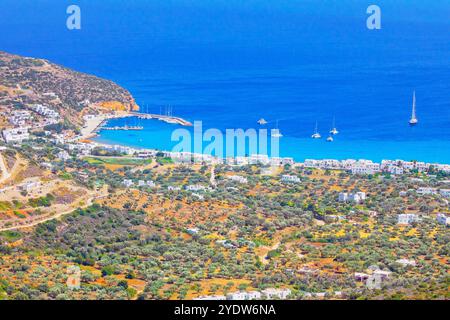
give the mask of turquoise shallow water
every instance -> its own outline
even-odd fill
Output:
[[[328,1],[213,0],[209,1],[191,0],[77,1],[82,11],[82,30],[68,31],[65,27],[67,1],[46,0],[24,1],[3,0],[0,5],[0,50],[31,56],[42,57],[78,70],[110,79],[129,89],[139,104],[151,113],[158,113],[161,107],[172,105],[175,114],[191,121],[202,120],[205,128],[255,128],[257,119],[264,117],[272,127],[277,119],[283,135],[280,146],[280,155],[293,157],[299,161],[308,158],[332,158],[403,159],[450,163],[450,6],[447,0],[435,0],[431,3],[420,0],[376,1],[382,10],[382,30],[372,32],[366,28],[368,2],[356,0]],[[99,141],[170,150],[173,146],[169,137],[176,126],[148,120],[143,132],[102,132]],[[334,115],[340,133],[333,144],[310,139],[316,120],[325,139]],[[419,125],[414,128],[408,126],[413,90],[416,90]]]

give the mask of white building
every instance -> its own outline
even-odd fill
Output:
[[[184,188],[188,191],[198,192],[199,191],[206,191],[206,187],[201,185],[189,185]]]
[[[195,300],[200,300],[207,301],[212,300],[210,301],[215,300],[226,300],[226,297],[222,295],[212,295],[210,296],[201,296],[197,298],[192,299]]]
[[[40,182],[36,182],[32,181],[34,182],[28,182],[24,183],[19,186],[19,189],[26,192],[29,192],[36,188],[38,188],[40,186]]]
[[[36,104],[31,107],[33,111],[34,111],[39,114],[46,117],[48,119],[55,119],[59,118],[59,113],[45,106],[38,104]]]
[[[450,217],[444,214],[438,214],[437,217],[437,222],[444,225],[449,226],[450,224]]]
[[[269,155],[267,155],[254,154],[249,157],[249,164],[259,164],[266,165],[270,164],[270,160],[268,156]]]
[[[30,137],[28,130],[28,128],[22,128],[18,127],[20,128],[6,129],[1,132],[6,143],[20,143],[24,141],[24,140],[28,140]]]
[[[188,228],[187,231],[188,234],[193,235],[197,234],[199,233],[199,229],[197,228]]]
[[[300,183],[301,181],[301,179],[299,177],[295,176],[288,175],[284,175],[281,177],[281,181],[285,183]]]
[[[339,196],[338,201],[341,202],[350,202],[361,203],[365,201],[366,199],[366,194],[363,192],[358,192],[354,193],[349,193],[351,194],[345,193],[339,193]]]
[[[418,222],[419,220],[419,219],[418,215],[414,214],[402,214],[398,215],[398,224],[409,224],[414,222]]]
[[[180,187],[176,186],[169,186],[167,187],[168,191],[180,191],[181,189]]]
[[[134,185],[133,181],[130,179],[124,179],[122,183],[124,186],[128,188]]]
[[[151,180],[148,181],[140,180],[138,182],[138,187],[150,187],[152,188],[156,186],[156,184]]]
[[[415,191],[420,195],[433,195],[437,194],[437,190],[436,188],[426,187],[422,187],[420,188],[419,188]]]
[[[61,151],[57,154],[57,157],[59,160],[66,161],[70,159],[71,159],[71,157],[67,151],[63,150]]]
[[[236,175],[232,175],[234,176],[229,176],[228,179],[233,181],[236,182],[243,184],[247,184],[248,183],[248,179],[244,177]]]
[[[30,112],[25,110],[16,110],[11,113],[11,117],[9,119],[10,123],[16,126],[23,126],[27,123],[26,122],[32,119]]]
[[[291,293],[291,290],[289,289],[276,289],[270,288],[262,291],[263,296],[267,298],[268,299],[279,299],[283,300],[287,298]]]
[[[257,291],[244,292],[242,291],[236,291],[238,292],[231,293],[227,295],[227,300],[257,300],[261,299],[261,293]]]
[[[438,192],[442,195],[441,196],[448,198],[450,198],[450,189],[442,189]]]
[[[416,266],[416,264],[415,260],[403,259],[400,259],[396,260],[396,262],[404,266]]]

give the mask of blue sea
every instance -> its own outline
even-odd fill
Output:
[[[236,129],[258,128],[256,121],[262,117],[269,121],[268,128],[274,128],[277,119],[283,136],[280,142],[280,154],[301,161],[307,158],[363,158],[378,161],[382,159],[400,159],[450,163],[450,2],[446,0],[375,0],[381,11],[382,30],[369,30],[366,26],[367,8],[373,1],[351,0],[130,0],[126,1],[2,0],[0,4],[0,50],[22,55],[45,58],[68,67],[112,80],[128,89],[145,111],[156,113],[170,105],[175,115],[191,121],[203,121],[203,128]],[[180,127],[153,120],[139,122],[145,127],[142,132],[104,131],[97,141],[170,151],[176,143],[171,141],[171,132]],[[66,25],[66,8],[74,3],[81,8],[81,30],[67,30]],[[415,127],[408,126],[414,89],[417,96],[417,112],[420,123]],[[325,141],[334,116],[339,132],[332,144]],[[316,121],[323,139],[311,140]],[[132,119],[111,121],[111,125],[131,123]]]

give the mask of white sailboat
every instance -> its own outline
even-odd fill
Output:
[[[416,95],[414,90],[413,96],[413,100],[412,113],[411,118],[409,122],[410,125],[413,126],[417,124],[418,124],[418,120],[416,116]]]
[[[318,124],[316,121],[315,131],[313,135],[312,136],[313,139],[320,139],[321,137],[320,133],[318,131]]]
[[[339,132],[336,127],[335,123],[335,119],[333,116],[333,120],[332,129],[330,130],[330,134],[333,135],[337,135]]]
[[[258,124],[262,125],[266,125],[268,123],[264,118],[260,118],[262,119],[258,120]]]
[[[278,127],[278,119],[276,122],[276,129],[274,130],[272,130],[272,132],[271,136],[275,138],[279,138],[283,137],[283,136],[280,131]]]
[[[333,142],[334,140],[334,138],[330,135],[327,139],[326,141],[329,142]]]

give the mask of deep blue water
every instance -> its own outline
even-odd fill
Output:
[[[365,158],[375,160],[398,158],[450,163],[450,2],[446,0],[423,1],[417,0],[375,1],[382,8],[382,30],[373,31],[366,29],[366,8],[373,2],[353,0],[332,1],[318,0],[247,0],[199,0],[69,1],[43,0],[23,1],[3,0],[0,4],[0,50],[29,56],[42,57],[78,70],[110,79],[129,89],[139,103],[151,112],[158,113],[161,106],[172,105],[175,114],[192,121],[201,119],[205,128],[255,128],[257,119],[264,117],[272,126],[277,118],[282,134],[280,154],[302,160],[306,158]],[[144,132],[103,132],[97,140],[152,148],[171,149],[174,144],[170,140],[171,132],[178,127],[155,121],[146,121]],[[82,11],[82,30],[70,31],[65,28],[66,9],[69,4],[78,4]],[[340,133],[332,144],[310,139],[316,120],[325,139],[334,115]],[[413,89],[417,91],[417,105],[420,124],[415,128],[408,127]]]

